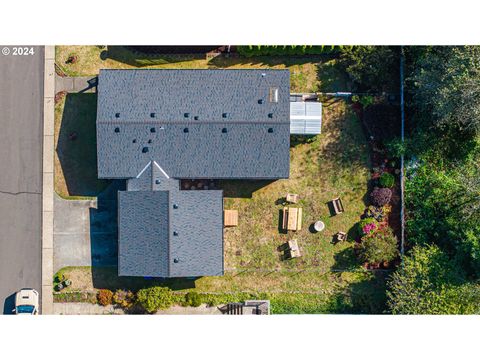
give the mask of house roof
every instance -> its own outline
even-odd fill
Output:
[[[99,76],[97,118],[97,142],[98,174],[100,178],[135,178],[150,161],[155,161],[170,178],[215,178],[264,179],[287,178],[289,174],[289,139],[290,131],[289,108],[289,70],[261,70],[101,70]]]
[[[195,191],[181,191],[177,189],[154,191],[150,190],[130,191],[119,192],[119,276],[186,277],[223,275],[223,231],[222,216],[223,204],[222,191],[215,190]],[[178,182],[172,179],[165,182]]]

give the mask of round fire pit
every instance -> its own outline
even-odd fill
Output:
[[[314,227],[315,231],[320,232],[324,230],[325,226],[325,225],[322,221],[318,221],[314,223]]]

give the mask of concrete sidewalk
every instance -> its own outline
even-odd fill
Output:
[[[82,93],[84,92],[89,93],[96,92],[96,88],[98,80],[97,77],[62,77],[55,74],[55,93],[65,91],[69,93]]]
[[[126,313],[121,309],[117,308],[112,305],[106,306],[101,306],[96,304],[84,303],[54,303],[54,314],[59,315],[120,315]],[[176,305],[165,310],[161,310],[156,313],[156,315],[222,315],[221,311],[216,306],[208,307],[203,304],[198,307],[184,307]]]
[[[55,57],[55,46],[45,46],[44,96],[43,165],[42,215],[42,287],[41,314],[53,314],[53,286],[52,282],[53,276],[53,221],[54,208],[53,204],[54,170],[54,107],[55,85],[55,69],[54,65]]]

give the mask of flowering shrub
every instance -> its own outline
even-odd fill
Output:
[[[127,290],[123,290],[119,289],[120,290],[116,290],[115,294],[113,295],[113,299],[114,303],[122,307],[123,308],[128,308],[132,306],[134,301],[134,295],[131,291]]]
[[[392,195],[392,191],[388,188],[378,188],[376,187],[372,192],[370,195],[371,200],[373,204],[374,205],[378,207],[382,207],[390,202]]]
[[[363,219],[357,224],[358,232],[361,237],[368,235],[374,232],[377,228],[378,227],[377,222],[373,217],[366,217],[368,218]]]

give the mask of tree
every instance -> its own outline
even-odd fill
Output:
[[[419,118],[429,126],[443,131],[452,134],[452,141],[460,140],[462,136],[467,138],[480,133],[480,83],[480,46],[457,46],[455,47],[429,47],[419,54],[414,61],[414,72],[409,78],[409,83],[412,84],[411,90],[413,103],[420,113]]]
[[[137,294],[137,300],[140,305],[149,313],[153,313],[161,309],[166,309],[173,305],[174,299],[172,291],[168,288],[162,287],[153,287],[139,290]]]
[[[457,265],[450,260],[447,255],[436,246],[415,246],[409,255],[404,258],[404,264],[392,276],[388,282],[387,299],[387,304],[393,314],[457,314],[478,313],[480,309],[479,305],[480,295],[480,287],[475,284],[463,284],[464,278]]]
[[[340,60],[341,65],[360,91],[367,91],[380,92],[386,90],[397,91],[399,87],[399,51],[393,47],[381,46],[355,46],[353,47],[346,47],[342,49],[342,54]]]
[[[363,238],[359,246],[359,257],[361,261],[371,264],[376,264],[393,261],[398,255],[398,242],[390,227],[382,227],[382,228]]]

